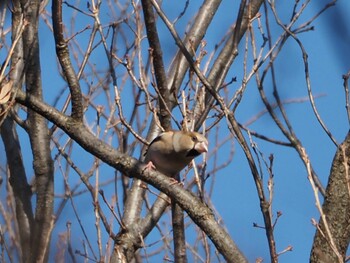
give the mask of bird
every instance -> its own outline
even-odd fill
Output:
[[[203,135],[197,132],[179,131],[170,130],[170,131],[163,132],[154,139],[149,145],[145,155],[146,169],[154,169],[170,177],[174,177],[196,157],[205,152],[208,152],[208,141]]]

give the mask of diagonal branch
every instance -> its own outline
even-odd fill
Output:
[[[218,250],[228,262],[247,262],[244,256],[239,250],[234,242],[225,230],[216,220],[211,209],[196,196],[190,192],[177,185],[172,184],[172,179],[156,171],[144,172],[144,166],[134,158],[118,151],[96,137],[85,127],[83,123],[77,122],[61,113],[47,104],[32,96],[28,96],[21,91],[19,91],[16,98],[17,102],[37,112],[52,122],[64,131],[83,148],[104,162],[120,171],[127,176],[137,178],[155,187],[177,201],[181,208],[186,211],[191,218],[207,235],[212,241]]]
[[[69,51],[68,47],[67,42],[64,38],[63,32],[62,11],[62,0],[52,0],[52,12],[53,28],[56,47],[56,53],[69,87],[72,101],[72,111],[71,116],[77,121],[82,122],[83,118],[83,114],[82,95],[80,85],[69,56]]]
[[[188,50],[197,50],[197,49],[205,35],[222,1],[223,0],[205,0],[200,8],[190,29],[186,34],[184,41],[183,39],[184,44]],[[189,63],[181,50],[179,50],[175,56],[168,73],[168,80],[169,88],[173,93],[178,94],[178,90],[183,82],[184,77],[189,67]],[[164,13],[156,5],[154,1],[151,2],[156,8],[158,13],[160,12]]]

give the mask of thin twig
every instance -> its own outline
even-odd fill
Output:
[[[321,201],[320,201],[318,188],[315,183],[314,181],[314,177],[312,175],[312,171],[309,158],[308,157],[305,150],[303,148],[303,155],[302,157],[305,162],[307,165],[308,180],[309,180],[313,190],[314,196],[316,202],[316,206],[320,214],[326,232],[326,236],[325,237],[327,241],[329,241],[331,247],[333,251],[336,255],[338,259],[339,263],[343,263],[343,259],[337,248],[330,230],[326,216],[324,212],[323,211]]]
[[[346,108],[348,120],[348,121],[350,125],[350,111],[349,94],[349,88],[348,84],[350,76],[350,70],[347,74],[343,75],[343,84],[345,92]]]

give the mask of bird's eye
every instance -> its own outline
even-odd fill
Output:
[[[197,137],[195,136],[193,136],[191,137],[192,141],[196,142],[197,141]]]

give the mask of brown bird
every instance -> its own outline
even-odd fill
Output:
[[[175,131],[168,131],[162,133],[151,142],[145,154],[146,169],[156,169],[160,172],[173,178],[178,173],[196,157],[202,153],[208,151],[208,141],[204,136],[197,132]]]

